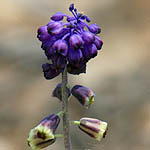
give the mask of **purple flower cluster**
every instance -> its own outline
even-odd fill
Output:
[[[97,36],[101,31],[100,27],[96,24],[93,24],[89,25],[85,22],[90,22],[90,19],[86,16],[80,13],[78,13],[76,8],[74,8],[74,4],[71,4],[69,8],[73,15],[73,17],[71,17],[67,15],[62,13],[58,13],[54,14],[51,18],[51,21],[46,25],[39,28],[37,37],[42,43],[41,47],[44,51],[46,56],[47,56],[48,60],[51,60],[51,64],[46,63],[42,65],[43,70],[45,78],[47,79],[51,79],[55,77],[65,70],[64,69],[67,65],[67,71],[72,74],[76,74],[85,73],[86,71],[86,65],[88,61],[96,56],[97,56],[98,50],[100,50],[103,44],[102,39],[98,36]],[[63,21],[64,18],[66,18],[66,22]]]

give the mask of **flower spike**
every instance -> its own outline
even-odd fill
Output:
[[[87,62],[92,58],[93,58],[98,55],[98,50],[101,49],[103,43],[101,39],[97,36],[101,31],[100,27],[96,24],[87,25],[90,21],[90,18],[82,13],[78,12],[79,11],[75,8],[74,4],[70,4],[69,10],[72,14],[72,16],[69,16],[60,12],[56,13],[51,17],[51,21],[46,25],[39,28],[38,31],[38,39],[42,42],[42,46],[41,47],[44,51],[47,58],[53,62],[51,65],[49,72],[47,72],[43,71],[46,79],[51,79],[56,77],[60,73],[64,71],[64,67],[68,67],[69,66],[68,72],[71,74],[78,75],[81,73],[85,73],[86,67]],[[55,62],[58,62],[60,57],[55,57],[55,56],[59,55],[63,56],[65,61],[63,69],[58,69],[55,65],[53,60],[53,56],[54,57],[56,58]],[[78,67],[79,71],[76,71]],[[85,29],[87,27],[88,31]],[[63,19],[66,18],[66,20]]]

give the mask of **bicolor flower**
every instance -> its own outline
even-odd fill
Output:
[[[76,97],[79,102],[84,106],[88,107],[94,102],[94,98],[95,94],[94,93],[91,89],[80,85],[75,85],[72,89],[71,91],[72,95]]]
[[[102,121],[97,119],[91,118],[81,118],[80,121],[74,121],[73,123],[78,125],[79,129],[80,129],[87,134],[95,139],[99,141],[101,141],[102,138],[104,138],[108,129],[108,125],[107,122]]]
[[[52,95],[53,97],[57,97],[61,102],[62,100],[62,83],[58,83],[60,84],[57,84],[56,88],[54,89]],[[68,88],[67,86],[67,88],[68,98],[71,94],[70,88]]]
[[[41,121],[39,125],[38,125],[30,131],[28,139],[28,145],[34,150],[36,150],[44,148],[54,143],[56,139],[55,134],[55,132],[59,124],[60,120],[59,116],[55,114],[53,114],[45,118]]]
[[[102,48],[103,43],[102,41],[97,34],[99,34],[101,31],[100,27],[96,24],[93,24],[89,25],[90,20],[91,21],[89,17],[83,14],[79,13],[77,9],[74,6],[74,4],[70,4],[69,10],[72,14],[74,16],[70,16],[66,14],[60,13],[62,12],[56,13],[51,17],[51,21],[46,25],[39,28],[37,37],[42,43],[41,49],[42,48],[43,49],[48,60],[52,60],[54,63],[53,59],[54,55],[58,55],[59,54],[63,56],[66,63],[63,63],[64,67],[70,68],[67,71],[71,74],[77,75],[81,73],[85,73],[86,68],[87,64],[90,59],[95,57],[98,53],[98,50]],[[51,73],[55,70],[51,70],[48,74],[44,72],[44,77],[45,75],[46,79],[51,79],[55,77],[61,72],[63,72],[63,68],[61,71],[56,67],[56,71],[52,77]],[[60,59],[60,56],[56,58]],[[56,60],[55,60],[55,62],[60,62]],[[55,64],[51,64],[54,65],[55,67]],[[80,64],[80,67],[76,67],[79,66]],[[79,71],[76,70],[79,69]],[[51,75],[46,75],[49,74]],[[46,77],[49,76],[51,77]]]

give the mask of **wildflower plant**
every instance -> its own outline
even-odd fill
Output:
[[[105,136],[107,129],[107,123],[103,121],[97,119],[89,118],[85,117],[80,119],[80,121],[70,121],[69,117],[68,108],[68,99],[71,94],[84,106],[89,108],[89,107],[94,101],[95,94],[90,88],[80,85],[76,85],[71,88],[68,85],[68,78],[67,74],[69,73],[74,75],[78,75],[82,73],[86,73],[87,64],[92,58],[96,57],[103,44],[102,39],[98,35],[101,31],[100,27],[96,24],[89,24],[91,20],[89,17],[83,14],[79,13],[72,3],[69,8],[69,10],[73,16],[71,16],[59,12],[53,15],[49,23],[39,28],[37,37],[42,43],[41,47],[50,63],[46,63],[42,65],[44,76],[47,80],[51,80],[61,74],[62,74],[62,82],[57,85],[52,94],[53,97],[57,97],[62,103],[62,111],[57,114],[53,114],[43,119],[35,128],[31,129],[28,139],[28,143],[31,148],[35,150],[44,148],[54,143],[58,137],[64,137],[64,144],[66,150],[71,150],[70,127],[70,122],[77,125],[81,130],[89,135],[99,141]],[[63,134],[54,134],[59,124],[61,117],[63,121]]]

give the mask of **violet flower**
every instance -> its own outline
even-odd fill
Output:
[[[60,84],[57,84],[56,88],[54,89],[52,95],[53,97],[57,97],[61,102],[62,100],[62,83],[58,83]],[[68,99],[71,94],[71,92],[69,88],[67,86],[67,92],[68,90],[67,94],[68,92]]]
[[[85,73],[86,67],[87,62],[92,58],[93,58],[97,55],[98,51],[97,50],[101,49],[103,43],[102,41],[97,34],[99,34],[101,31],[100,27],[96,24],[92,24],[88,25],[90,21],[89,17],[80,13],[79,14],[77,10],[74,6],[74,4],[70,4],[69,10],[73,15],[72,17],[67,15],[60,12],[55,14],[51,17],[51,21],[46,25],[39,28],[37,38],[42,42],[42,46],[40,47],[44,50],[46,57],[47,55],[48,60],[52,60],[51,68],[50,66],[48,71],[45,72],[45,69],[43,69],[44,75],[46,79],[52,79],[56,77],[59,73],[63,72],[65,67],[69,68],[68,73],[75,74]],[[58,54],[64,57],[58,57],[56,58],[55,55],[59,55]],[[61,67],[61,70],[58,66],[62,66],[62,59],[63,61],[63,67]],[[57,62],[57,67],[53,62],[54,63],[56,63]],[[64,20],[66,17],[66,23]],[[54,58],[55,57],[55,61],[53,60]],[[59,59],[58,62],[56,59]],[[76,70],[79,69],[79,71]],[[76,67],[79,66],[81,67]]]
[[[76,97],[77,99],[82,105],[87,107],[88,108],[94,101],[94,97],[95,95],[93,91],[89,88],[79,85],[75,85],[72,89],[71,91],[72,95]]]

